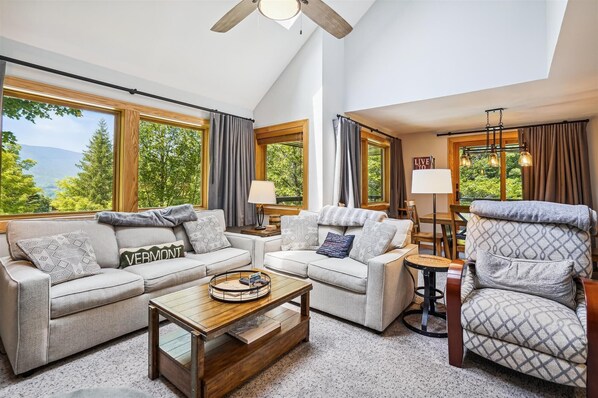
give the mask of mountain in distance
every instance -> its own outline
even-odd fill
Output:
[[[82,153],[75,152],[58,148],[51,147],[22,145],[20,155],[21,159],[31,159],[37,162],[27,173],[33,175],[36,185],[42,189],[48,197],[53,198],[57,189],[56,182],[66,177],[75,176],[80,171],[76,166],[80,161],[82,157]]]

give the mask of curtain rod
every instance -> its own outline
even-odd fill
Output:
[[[566,121],[558,122],[547,123],[528,125],[524,125],[507,127],[503,127],[503,131],[508,130],[512,130],[516,129],[537,127],[544,126],[552,125],[573,123],[584,122],[589,122],[589,119],[584,119],[582,120]],[[444,136],[449,136],[462,135],[486,132],[485,127],[484,129],[472,130],[454,132],[440,133],[437,134],[437,137]]]
[[[240,116],[201,106],[182,101],[177,100],[162,96],[141,91],[133,88],[129,88],[122,86],[99,80],[55,69],[40,65],[1,55],[0,56],[0,61],[4,61],[15,64],[67,77],[118,90],[127,92],[132,95],[138,95],[192,108],[223,115],[235,117],[253,122],[255,122],[255,119]]]
[[[363,128],[369,129],[370,131],[375,132],[390,138],[393,139],[398,137],[396,137],[392,136],[377,129],[366,125],[356,121],[348,117],[338,114],[337,113],[337,117],[345,119],[357,124]]]

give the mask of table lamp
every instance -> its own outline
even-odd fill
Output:
[[[414,194],[433,194],[433,239],[436,240],[436,194],[452,194],[452,188],[451,169],[420,169],[418,170],[413,170],[412,179],[412,188],[411,192]],[[436,243],[433,246],[433,254],[437,256],[436,249]]]
[[[270,181],[253,180],[251,184],[248,201],[248,203],[256,204],[258,226],[254,228],[257,230],[262,230],[267,229],[263,226],[264,216],[264,211],[263,204],[277,204],[276,199],[274,183]]]

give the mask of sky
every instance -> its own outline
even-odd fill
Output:
[[[109,134],[112,140],[114,132],[115,116],[108,113],[102,113],[93,111],[83,110],[83,117],[69,116],[57,116],[53,114],[51,119],[38,119],[33,123],[25,119],[17,120],[9,119],[3,116],[2,123],[2,130],[14,133],[19,144],[58,148],[80,153],[85,150],[90,138],[97,128],[99,122],[103,117],[107,122]]]

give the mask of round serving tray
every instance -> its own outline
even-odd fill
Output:
[[[216,300],[227,302],[245,302],[259,299],[269,294],[271,290],[271,279],[268,274],[261,272],[262,279],[267,281],[265,285],[251,287],[240,283],[239,279],[243,277],[248,278],[257,271],[250,270],[240,270],[236,271],[230,271],[216,275],[209,282],[209,295]]]

